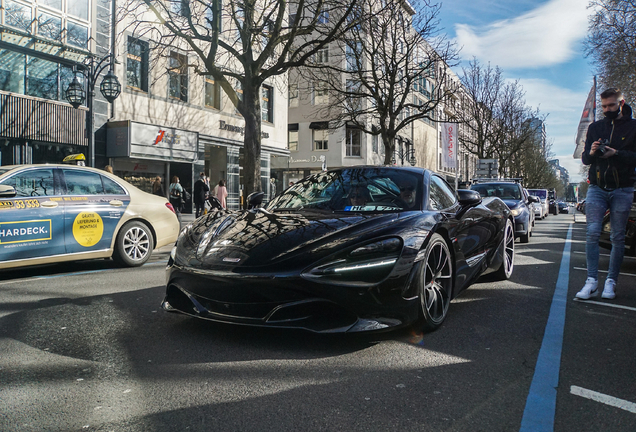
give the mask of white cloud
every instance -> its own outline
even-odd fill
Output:
[[[505,69],[524,68],[538,68],[563,63],[572,58],[577,52],[577,44],[585,37],[588,27],[588,2],[583,0],[551,0],[533,10],[514,18],[495,22],[482,29],[463,24],[455,25],[457,43],[462,49],[462,57],[467,58],[476,57],[482,61],[488,61]]]

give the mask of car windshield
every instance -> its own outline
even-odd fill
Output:
[[[498,197],[502,199],[515,200],[521,200],[521,194],[519,186],[516,184],[499,184],[480,184],[472,185],[471,189],[479,192],[482,197]]]
[[[547,190],[535,189],[529,189],[528,191],[530,195],[534,195],[540,198],[540,199],[545,200],[547,197]]]
[[[413,173],[398,169],[382,168],[353,168],[317,174],[302,180],[290,187],[268,204],[266,209],[270,211],[289,209],[322,209],[336,211],[374,212],[412,210],[421,209],[421,200],[422,192],[421,177]]]

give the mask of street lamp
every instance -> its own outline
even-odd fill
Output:
[[[90,57],[81,65],[82,69],[73,68],[75,74],[65,93],[66,98],[71,105],[77,109],[86,101],[88,110],[87,124],[86,128],[88,135],[88,163],[90,167],[95,167],[95,153],[94,132],[93,128],[94,122],[93,100],[95,95],[95,86],[97,79],[106,68],[110,68],[100,85],[100,91],[110,104],[118,97],[121,92],[121,85],[118,80],[117,76],[113,73],[114,59],[114,55],[110,54],[105,56],[97,62],[95,58]],[[82,75],[86,80],[88,95],[83,85],[78,78],[78,73]]]
[[[417,162],[415,155],[415,149],[407,146],[406,150],[400,146],[395,148],[394,153],[392,157],[392,163],[396,165],[396,155],[400,159],[402,167],[404,164],[406,160],[411,166],[415,166]]]

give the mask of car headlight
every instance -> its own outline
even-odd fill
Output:
[[[517,215],[521,214],[521,210],[516,208],[515,209],[511,209],[511,214],[514,216],[519,216]]]
[[[400,238],[388,238],[359,246],[344,255],[340,254],[333,256],[331,260],[323,263],[303,273],[303,276],[315,280],[330,283],[353,284],[373,284],[378,283],[389,276],[402,251],[403,243]]]

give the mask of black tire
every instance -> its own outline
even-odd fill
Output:
[[[513,224],[508,218],[504,232],[504,245],[502,263],[499,269],[494,274],[494,280],[508,280],[512,275],[514,268],[514,258],[515,252],[514,247],[515,241]]]
[[[426,249],[425,256],[421,263],[418,281],[418,294],[420,299],[420,303],[422,318],[422,325],[425,330],[431,331],[437,329],[442,323],[446,317],[451,300],[453,285],[453,266],[451,253],[446,242],[443,237],[437,234],[433,234],[429,243]]]
[[[529,240],[530,234],[528,231],[525,235],[521,235],[519,236],[521,244],[522,243],[529,243]]]
[[[152,253],[154,245],[154,239],[151,230],[144,223],[137,221],[130,221],[123,225],[117,236],[114,251],[113,258],[119,265],[127,267],[135,267],[140,266],[147,262]]]

